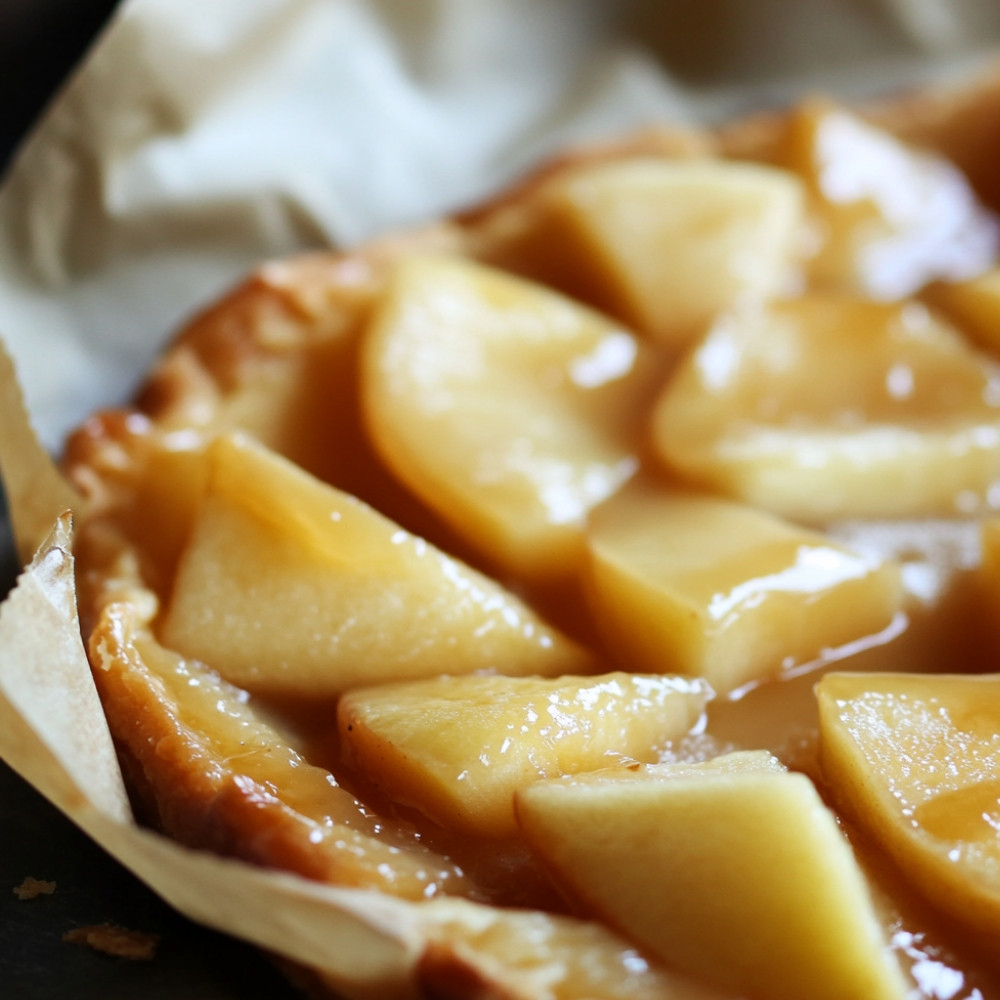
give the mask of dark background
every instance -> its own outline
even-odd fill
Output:
[[[165,1000],[190,997],[194,1000],[283,1000],[299,996],[258,952],[196,926],[176,914],[86,837],[16,774],[0,761],[0,995],[6,1000]],[[0,174],[7,168],[11,154],[116,7],[116,0],[0,0]],[[114,958],[62,940],[62,935],[73,928],[106,922],[162,936],[155,958],[147,962]],[[12,585],[16,570],[5,522],[0,515],[0,595]],[[21,901],[12,891],[28,876],[58,883],[55,893]]]
[[[113,12],[118,0],[0,0],[0,172],[6,166],[11,152],[21,137],[86,49],[98,31]]]

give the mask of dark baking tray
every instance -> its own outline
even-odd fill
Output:
[[[286,1000],[299,996],[273,966],[255,949],[197,926],[176,913],[95,844],[8,767],[0,763],[0,994],[7,1000],[175,1000],[181,996],[199,1000]],[[108,923],[160,937],[153,959],[139,961],[113,957],[64,940],[62,935],[78,927]],[[56,883],[55,892],[22,901],[13,891],[27,876]]]

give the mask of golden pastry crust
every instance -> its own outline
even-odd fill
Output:
[[[386,470],[365,429],[357,387],[360,343],[365,323],[395,262],[414,254],[445,253],[559,283],[562,277],[524,251],[524,237],[544,212],[551,188],[582,166],[647,157],[700,158],[715,156],[771,162],[784,141],[786,114],[766,115],[713,131],[653,129],[623,140],[561,156],[488,202],[446,221],[346,252],[317,252],[265,265],[190,322],[166,350],[129,408],[97,414],[68,439],[63,468],[87,502],[76,540],[81,614],[98,685],[131,788],[146,820],[184,843],[341,885],[373,889],[416,900],[454,894],[474,901],[558,911],[564,906],[521,845],[473,847],[378,798],[356,774],[337,775],[337,750],[308,711],[292,710],[294,734],[283,744],[283,705],[267,705],[261,715],[238,693],[206,674],[201,682],[256,734],[259,772],[241,769],[232,745],[200,724],[194,703],[179,704],[180,678],[200,669],[160,646],[154,631],[157,611],[169,598],[174,572],[194,516],[205,444],[222,433],[247,432],[320,479],[368,501],[406,528],[488,571],[496,570]],[[546,923],[544,934],[561,938],[563,915],[511,916],[508,937],[489,944],[463,921],[461,902],[454,922],[433,925],[417,974],[424,995],[446,998],[572,996],[575,989],[601,989],[600,996],[670,995],[677,983],[644,958],[632,957],[614,933],[592,922],[565,930],[565,947],[535,976],[506,968],[497,955],[531,947],[530,920]],[[870,104],[864,116],[901,138],[943,152],[964,169],[987,204],[1000,204],[1000,184],[988,158],[1000,139],[1000,76],[954,92],[926,92]],[[282,786],[275,757],[289,770],[304,768],[331,799]],[[592,983],[584,973],[588,935],[594,949],[610,955],[608,982]],[[552,601],[556,619],[570,598],[562,591]],[[544,980],[560,965],[565,980],[552,987]],[[542,605],[552,595],[521,586]],[[692,985],[687,995],[711,995]]]

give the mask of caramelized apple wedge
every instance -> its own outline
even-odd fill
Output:
[[[588,532],[587,590],[590,606],[610,648],[626,663],[646,672],[671,670],[706,677],[717,693],[727,693],[750,682],[773,678],[829,654],[831,650],[884,630],[902,606],[902,588],[898,566],[855,553],[818,534],[749,507],[710,496],[666,491],[646,484],[630,486],[593,512]]]
[[[803,106],[790,119],[781,162],[801,175],[811,195],[810,206],[816,218],[818,252],[808,265],[815,288],[858,293],[878,300],[897,300],[913,294],[931,280],[969,278],[990,266],[998,251],[998,230],[995,218],[980,203],[965,176],[942,156],[910,148],[886,132],[833,105],[817,101]]]
[[[611,321],[547,289],[482,266],[447,258],[416,258],[401,264],[381,299],[368,334],[363,371],[363,395],[368,426],[378,449],[395,473],[477,550],[505,570],[538,579],[570,574],[582,554],[582,529],[588,510],[614,492],[637,469],[638,430],[657,375],[633,335]]]
[[[210,448],[207,486],[179,567],[160,635],[167,646],[210,664],[229,681],[251,690],[316,699],[362,684],[438,675],[445,664],[453,673],[487,670],[516,674],[556,675],[592,669],[591,656],[540,620],[526,605],[496,584],[410,534],[359,501],[324,484],[247,438],[221,437]]]
[[[477,676],[449,677],[352,691],[341,699],[338,712],[339,734],[354,765],[383,792],[396,802],[416,807],[443,826],[486,836],[513,836],[517,830],[513,806],[514,792],[537,780],[599,768],[618,757],[654,762],[666,742],[686,734],[700,719],[710,691],[704,682],[673,677],[615,673],[595,677],[550,679]]]
[[[979,579],[989,620],[994,623],[993,635],[996,641],[995,650],[1000,650],[1000,628],[996,627],[1000,620],[1000,517],[993,517],[983,521],[980,532],[982,560],[979,569]]]
[[[937,283],[927,290],[926,296],[931,303],[948,315],[971,340],[995,356],[1000,355],[1000,267],[995,266],[984,273],[962,282],[947,283],[943,282]]]
[[[867,885],[848,844],[808,778],[788,771],[763,751],[734,753],[702,764],[617,768],[534,784],[517,794],[517,813],[524,834],[556,879],[583,908],[607,920],[674,968],[742,994],[778,1000],[865,998],[869,1000],[903,1000],[908,991],[902,973],[888,951]]]
[[[654,412],[654,439],[661,458],[684,476],[784,516],[816,524],[847,517],[892,518],[971,513],[997,503],[996,487],[1000,479],[1000,368],[972,348],[949,325],[916,302],[887,304],[844,298],[806,297],[720,322],[689,357],[663,392]]]
[[[593,165],[570,172],[547,192],[531,237],[533,255],[547,257],[539,269],[572,295],[598,306],[661,343],[683,348],[720,314],[745,300],[763,301],[786,289],[793,277],[802,234],[804,192],[802,182],[792,173],[758,165],[720,161],[647,158]]]
[[[1000,930],[1000,675],[843,674],[826,675],[818,685],[822,769],[842,810],[889,854],[912,884],[995,957],[995,943]]]

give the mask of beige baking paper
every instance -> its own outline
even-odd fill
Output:
[[[370,0],[132,0],[22,149],[0,192],[0,330],[15,361],[33,421],[50,450],[93,407],[125,398],[172,326],[261,258],[313,246],[346,245],[481,198],[559,146],[623,132],[648,122],[714,119],[820,88],[856,94],[970,67],[1000,38],[1000,13],[989,3],[795,3],[580,3],[576,0]],[[11,366],[0,363],[0,459],[24,553],[41,542],[38,556],[0,612],[0,754],[123,863],[186,914],[329,973],[333,981],[356,995],[401,996],[429,927],[413,906],[365,893],[338,890],[189,851],[134,826],[79,638],[74,609],[69,519],[61,514],[75,499],[30,435]]]

